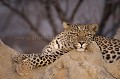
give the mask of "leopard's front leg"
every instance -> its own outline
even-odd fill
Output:
[[[22,75],[26,75],[30,73],[33,68],[37,67],[41,67],[46,66],[52,63],[60,57],[62,56],[60,55],[64,55],[63,54],[68,52],[69,51],[61,50],[56,50],[55,52],[54,50],[54,55],[48,55],[42,56],[38,54],[36,56],[36,53],[34,57],[34,55],[23,60],[17,65],[16,70],[18,74]]]
[[[34,55],[38,55],[33,53],[34,54],[24,54],[18,53],[20,54],[14,55],[13,54],[12,58],[15,62],[19,63],[26,59],[26,58],[36,56]]]

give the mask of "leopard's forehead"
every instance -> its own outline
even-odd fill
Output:
[[[72,32],[77,33],[89,33],[89,32],[93,33],[94,32],[95,34],[98,29],[98,25],[96,24],[73,24],[65,23],[64,21],[63,26],[66,32],[70,32],[74,33]]]
[[[77,30],[80,31],[90,31],[91,29],[90,30],[91,25],[89,24],[73,24],[72,26],[71,24],[71,29]]]

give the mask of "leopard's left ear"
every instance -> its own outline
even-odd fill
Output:
[[[97,32],[99,27],[98,28],[98,24],[91,24],[91,28],[90,26],[91,30],[94,30],[92,31]]]
[[[64,29],[69,29],[70,25],[69,23],[65,22],[63,22],[63,25]]]

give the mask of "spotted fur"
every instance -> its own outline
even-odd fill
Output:
[[[94,40],[100,48],[101,52],[102,52],[103,58],[107,63],[112,63],[120,58],[120,41],[116,39],[112,39],[107,37],[100,36],[96,36],[95,35]]]

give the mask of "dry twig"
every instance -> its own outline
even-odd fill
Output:
[[[72,12],[70,19],[69,19],[71,23],[73,21],[78,10],[83,1],[84,0],[79,0],[76,5]]]

